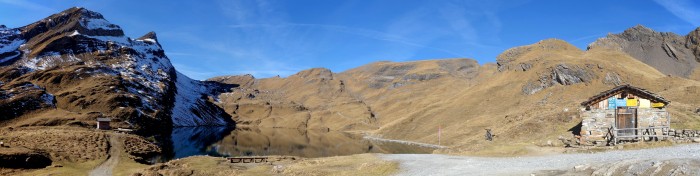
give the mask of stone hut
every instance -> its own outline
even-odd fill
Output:
[[[586,109],[581,112],[582,120],[580,134],[580,144],[589,145],[614,145],[620,142],[631,142],[643,140],[660,139],[664,140],[670,128],[670,122],[671,118],[669,114],[666,110],[666,106],[670,103],[668,100],[644,89],[628,85],[622,85],[603,92],[590,98],[580,104]]]
[[[111,129],[110,125],[111,119],[109,118],[97,118],[97,129],[105,130],[109,130]]]

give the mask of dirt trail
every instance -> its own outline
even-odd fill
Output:
[[[109,152],[108,159],[99,166],[92,170],[89,174],[91,176],[111,176],[113,170],[118,163],[120,157],[120,153],[122,153],[123,147],[123,146],[119,139],[120,138],[119,134],[107,134],[107,135],[109,139]]]
[[[384,154],[379,156],[386,160],[400,162],[400,175],[532,175],[556,175],[573,172],[591,172],[595,175],[614,175],[620,173],[637,172],[642,175],[669,173],[674,175],[691,175],[700,174],[700,144],[689,144],[670,147],[638,150],[616,151],[603,152],[590,154],[563,154],[543,156],[521,157],[480,157],[456,156],[432,154],[428,155],[422,154]]]

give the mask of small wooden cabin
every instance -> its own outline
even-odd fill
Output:
[[[111,119],[109,118],[97,118],[97,129],[105,130],[109,130],[111,129],[110,125]]]
[[[580,104],[586,109],[581,112],[582,123],[581,121],[580,144],[594,144],[598,145],[607,144],[614,145],[622,141],[638,141],[648,139],[663,139],[670,128],[670,123],[671,117],[665,108],[670,102],[666,99],[644,89],[628,85],[622,85],[603,92],[590,98],[586,101]]]

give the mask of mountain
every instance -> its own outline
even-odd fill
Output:
[[[529,45],[508,49],[497,57],[497,63],[478,64],[475,60],[462,58],[403,62],[376,62],[339,73],[334,73],[327,69],[317,68],[306,70],[285,78],[278,77],[257,79],[250,75],[216,77],[208,80],[241,85],[232,92],[219,95],[217,104],[224,108],[240,126],[244,126],[351,131],[384,138],[414,141],[451,146],[454,152],[476,154],[511,154],[527,152],[527,144],[546,145],[560,136],[571,137],[569,130],[580,122],[578,115],[581,102],[598,93],[622,84],[630,84],[646,88],[673,101],[669,109],[674,119],[671,125],[675,128],[700,128],[700,117],[695,111],[700,103],[700,82],[676,76],[670,76],[622,51],[595,47],[584,51],[562,40],[548,39]],[[485,129],[492,129],[497,136],[495,143],[483,140]]]
[[[619,34],[610,34],[607,36],[599,39],[589,45],[589,50],[592,49],[602,48],[620,51],[624,52],[666,74],[685,77],[690,77],[700,81],[700,72],[697,68],[700,62],[700,27],[684,36],[669,32],[657,32],[649,28],[637,24],[637,26],[630,28]]]
[[[232,85],[193,80],[175,70],[158,41],[157,35],[153,32],[135,39],[125,36],[120,26],[110,23],[101,14],[82,8],[71,8],[28,25],[17,28],[0,27],[0,106],[2,106],[0,123],[11,126],[42,125],[94,125],[97,117],[113,117],[113,127],[135,128],[143,130],[161,130],[176,126],[221,125],[233,124],[229,115],[210,101],[208,97],[236,86]]]
[[[506,50],[496,58],[496,63],[479,64],[473,59],[459,58],[402,62],[375,62],[339,73],[323,68],[308,69],[288,77],[256,78],[251,75],[223,76],[203,81],[193,80],[177,72],[170,62],[153,31],[136,39],[126,37],[118,25],[112,24],[98,13],[81,8],[72,8],[17,29],[0,26],[0,126],[92,126],[97,117],[110,117],[115,119],[114,127],[132,127],[147,131],[166,130],[173,126],[228,125],[297,129],[301,133],[310,130],[355,132],[376,137],[445,145],[453,149],[440,151],[476,154],[518,154],[527,152],[527,144],[549,145],[560,136],[571,136],[570,129],[580,123],[580,103],[600,92],[622,84],[631,84],[654,92],[674,102],[667,108],[673,117],[672,128],[700,128],[700,83],[697,68],[697,30],[685,36],[657,32],[641,26],[633,27],[620,34],[612,34],[591,44],[587,50],[582,50],[562,40],[550,39]],[[485,129],[491,129],[497,135],[494,143],[483,140]]]

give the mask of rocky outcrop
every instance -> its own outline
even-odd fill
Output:
[[[224,76],[210,78],[206,80],[208,81],[217,82],[234,85],[238,85],[240,87],[247,88],[251,86],[255,83],[256,78],[252,75],[250,74],[246,74],[244,75]]]
[[[511,67],[515,68],[513,63],[516,59],[531,51],[532,51],[532,47],[526,46],[522,46],[518,47],[515,47],[507,50],[497,56],[497,59],[498,71],[504,71],[512,69]]]
[[[576,65],[571,67],[564,64],[560,64],[552,69],[551,77],[553,81],[562,85],[570,85],[578,83],[585,83],[590,82],[597,77],[590,71],[584,67],[583,68]]]
[[[624,83],[618,74],[613,72],[608,72],[603,80],[603,83],[609,85],[618,86],[623,84]]]
[[[685,38],[686,40],[685,47],[686,47],[692,50],[694,55],[697,62],[700,62],[700,28],[696,28],[696,29],[687,34]]]
[[[700,35],[700,28],[696,29],[685,36],[681,36],[670,32],[657,32],[641,25],[637,25],[619,34],[611,34],[592,43],[588,46],[588,50],[597,49],[607,49],[625,52],[631,56],[651,66],[665,74],[687,77],[690,76],[700,61],[700,53],[698,44]]]
[[[478,73],[480,67],[479,63],[475,60],[471,59],[447,59],[443,60],[439,60],[437,63],[441,69],[448,72],[452,76],[460,78],[469,79],[476,77]]]
[[[543,75],[540,76],[539,80],[535,81],[530,81],[525,84],[522,89],[523,94],[530,95],[540,91],[546,88],[556,85],[571,85],[579,83],[589,83],[598,77],[589,68],[585,67],[581,67],[577,65],[558,64],[554,67],[549,69],[549,74]]]

